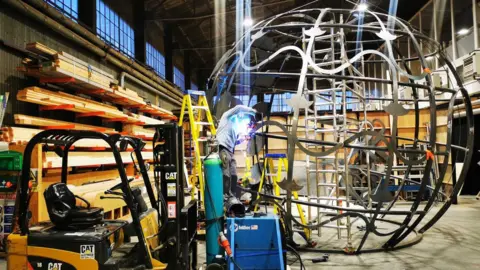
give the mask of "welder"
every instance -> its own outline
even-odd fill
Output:
[[[219,153],[222,163],[224,200],[227,200],[233,197],[238,199],[239,195],[240,195],[236,188],[238,179],[237,172],[237,165],[234,156],[235,146],[246,140],[251,139],[249,135],[256,123],[255,118],[256,110],[243,105],[237,105],[223,114],[217,129],[217,138],[219,146]]]

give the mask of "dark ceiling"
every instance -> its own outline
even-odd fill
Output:
[[[215,37],[216,37],[214,21],[215,2],[221,0],[146,0],[146,9],[150,16],[149,20],[155,24],[160,25],[159,23],[169,23],[174,27],[175,35],[175,50],[180,51],[190,51],[203,68],[208,69],[213,68],[215,60]],[[326,7],[335,8],[353,8],[357,0],[323,0],[317,1],[293,0],[251,0],[253,18],[255,22],[309,3],[308,7],[322,8]],[[398,0],[398,8],[397,13],[399,17],[408,20],[429,1],[425,0]],[[235,41],[235,0],[224,0],[226,7],[226,44],[229,45]],[[380,12],[388,12],[390,0],[367,0],[370,9]]]

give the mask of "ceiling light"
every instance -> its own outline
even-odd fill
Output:
[[[456,33],[459,35],[465,35],[469,33],[469,30],[465,28],[461,29]]]
[[[368,9],[368,5],[365,3],[361,3],[357,6],[357,10],[363,12],[367,10]]]
[[[253,25],[253,21],[250,17],[246,17],[244,20],[243,25],[246,27],[251,27]]]

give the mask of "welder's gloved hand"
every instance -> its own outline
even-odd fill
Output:
[[[230,193],[231,194],[224,194],[224,205],[226,209],[227,216],[232,217],[244,217],[245,215],[245,208],[244,206],[237,197]]]

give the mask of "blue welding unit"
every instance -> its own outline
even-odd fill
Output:
[[[227,218],[227,237],[230,243],[232,251],[232,255],[235,261],[241,269],[245,269],[285,270],[285,260],[282,245],[282,240],[279,220],[276,215],[268,215],[260,217],[247,216],[242,218]],[[228,269],[233,270],[236,269],[230,260]]]

